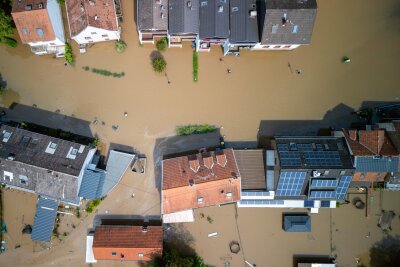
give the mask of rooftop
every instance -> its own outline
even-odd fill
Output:
[[[284,231],[289,232],[311,232],[311,217],[307,215],[287,214],[283,216],[283,221],[284,219],[283,225]]]
[[[32,230],[31,236],[32,240],[43,241],[45,242],[50,241],[53,232],[54,224],[55,219],[57,214],[58,206],[57,202],[53,200],[40,197],[37,204],[37,209]]]
[[[344,139],[339,137],[276,137],[275,139],[280,166],[285,169],[312,169],[319,168],[342,169],[352,169],[353,166],[350,155],[344,142]]]
[[[19,1],[13,1],[12,12],[12,16],[22,42],[24,44],[32,42],[46,41],[50,41],[55,40],[56,37],[50,19],[49,15],[46,9],[47,7],[47,0],[23,0]]]
[[[259,41],[258,30],[257,12],[256,5],[256,0],[231,0],[230,17],[230,43],[253,43]]]
[[[266,188],[266,181],[265,174],[263,150],[261,148],[256,150],[234,150],[234,152],[237,163],[241,177],[241,182],[242,190],[254,190],[258,189],[265,190]]]
[[[199,34],[199,10],[200,6],[199,4],[199,0],[188,0],[184,1],[180,0],[169,0],[169,30],[168,28],[170,34],[186,34],[184,33]]]
[[[147,30],[151,29],[160,30],[168,30],[168,0],[151,0],[153,1],[145,0],[137,0],[138,8],[138,26],[137,24],[139,30]]]
[[[352,153],[355,156],[373,156],[377,155],[384,156],[399,156],[399,153],[391,141],[387,133],[384,129],[365,130],[347,129],[343,129],[344,135]]]
[[[216,152],[213,151],[186,156],[163,160],[163,180],[162,189],[165,190],[173,188],[189,186],[190,183],[199,184],[229,178],[235,178],[240,176],[234,153],[232,149],[226,149]]]
[[[99,226],[95,228],[93,243],[93,249],[94,255],[97,260],[101,259],[112,260],[118,260],[122,259],[127,260],[150,260],[155,255],[161,255],[163,246],[163,230],[162,226],[149,226],[145,227],[139,226],[122,226],[109,225],[105,226]]]
[[[115,4],[113,0],[83,0],[79,1],[73,0],[66,0],[66,8],[67,12],[70,31],[71,36],[74,37],[80,34],[86,27],[90,26],[111,31],[118,31],[118,25],[116,13],[115,8]]]
[[[265,17],[261,41],[262,44],[308,44],[310,43],[317,12],[317,5],[316,0],[268,0],[266,3]]]
[[[200,0],[200,31],[199,35],[201,39],[208,38],[229,38],[229,0]]]

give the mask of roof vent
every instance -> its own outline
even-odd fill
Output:
[[[148,232],[148,227],[146,226],[142,226],[142,232],[144,233]]]
[[[95,2],[91,0],[88,1],[90,6],[94,6],[95,4]]]
[[[193,179],[190,179],[189,182],[189,186],[192,187],[196,184],[195,183]]]
[[[12,161],[13,160],[14,160],[16,155],[13,153],[9,153],[8,157],[7,158],[7,159]]]
[[[225,167],[227,163],[226,155],[224,154],[218,154],[220,155],[216,155],[217,163],[219,165],[222,167]]]
[[[232,7],[232,12],[236,12],[240,10],[239,9],[238,7]]]
[[[203,162],[205,167],[209,169],[212,169],[214,165],[214,161],[212,156],[210,154],[209,156],[203,157]]]
[[[196,159],[189,160],[189,165],[191,170],[195,172],[199,172],[198,171],[200,167],[199,161],[196,157]]]
[[[236,173],[234,172],[231,173],[232,178],[236,180],[238,177]]]
[[[38,8],[41,9],[43,8],[43,3],[41,2],[38,4]]]
[[[192,2],[191,1],[187,1],[187,7],[191,9],[192,7]]]
[[[232,196],[232,192],[227,192],[226,195],[227,198],[231,198]]]
[[[285,25],[287,21],[287,15],[285,12],[282,18],[282,26],[286,26]]]
[[[165,19],[163,18],[165,17],[163,13],[161,11],[161,19]]]
[[[221,13],[223,12],[223,6],[221,5],[219,6],[218,7],[218,12]]]
[[[95,20],[97,21],[99,18],[100,17],[96,14],[94,17]]]
[[[257,16],[257,11],[256,10],[252,10],[249,12],[250,18],[256,18]]]

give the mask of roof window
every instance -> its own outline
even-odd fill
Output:
[[[144,254],[142,253],[138,253],[138,257],[144,257]]]
[[[292,28],[291,32],[294,33],[298,33],[298,25],[293,25]]]
[[[79,150],[71,146],[68,152],[66,157],[70,159],[75,159],[79,151],[77,151]]]
[[[24,27],[22,27],[22,31],[23,35],[28,35],[28,30]]]
[[[30,137],[28,136],[23,136],[22,141],[22,143],[28,144],[30,140]]]
[[[204,198],[202,197],[198,197],[197,202],[199,203],[203,203],[204,202]]]
[[[271,32],[272,34],[276,34],[278,30],[279,25],[277,24],[273,24],[272,27]]]
[[[2,139],[3,137],[2,142],[7,143],[10,138],[12,134],[12,133],[5,130],[3,130],[2,135],[3,133]]]
[[[55,153],[57,146],[57,144],[53,142],[50,141],[45,151],[46,153],[53,154]]]
[[[25,8],[25,10],[32,10],[32,5],[26,5]]]
[[[208,2],[206,1],[201,1],[201,7],[207,6],[208,4]]]
[[[3,179],[6,181],[12,182],[13,178],[13,173],[5,171],[4,170]]]
[[[118,254],[116,252],[112,252],[111,254],[112,256],[116,256]]]
[[[41,28],[36,28],[36,32],[38,36],[44,36],[44,30]]]

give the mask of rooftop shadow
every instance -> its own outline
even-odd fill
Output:
[[[172,224],[168,225],[164,231],[164,249],[169,250],[175,250],[181,255],[187,256],[192,255],[196,255],[196,253],[192,246],[195,240],[191,233],[185,228],[183,224]]]

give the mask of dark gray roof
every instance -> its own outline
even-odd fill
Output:
[[[372,156],[356,156],[355,159],[355,163],[356,171],[361,172],[398,172],[399,170],[399,157],[387,157],[375,158]]]
[[[0,159],[6,159],[12,156],[14,161],[16,161],[30,165],[50,170],[75,176],[78,176],[82,168],[89,151],[89,147],[65,140],[36,133],[19,128],[12,127],[7,125],[2,125],[0,128],[0,135],[1,133],[3,138],[0,144]],[[55,143],[56,147],[53,153],[47,153],[46,151],[50,143],[50,142]],[[68,158],[67,156],[72,149],[78,149],[74,159]],[[12,134],[6,142],[3,136],[7,132]]]
[[[137,0],[137,20],[138,26],[137,24],[139,30],[167,30],[168,26],[168,0]]]
[[[234,152],[237,163],[241,177],[241,184],[242,190],[255,190],[259,189],[266,190],[266,182],[264,164],[263,149],[258,149],[256,150],[234,150]]]
[[[31,237],[32,240],[43,241],[50,241],[52,234],[55,220],[57,212],[58,206],[57,201],[40,197],[38,201],[36,214],[34,220]]]
[[[229,0],[200,0],[200,30],[199,37],[203,39],[206,38],[229,38]]]
[[[284,226],[283,224],[284,231],[289,232],[311,232],[311,217],[307,215],[284,215]]]
[[[183,34],[187,33],[198,34],[199,32],[199,0],[169,0],[169,34]]]
[[[317,12],[317,5],[316,0],[268,0],[266,3],[265,17],[261,41],[262,44],[308,44],[310,43]]]
[[[256,11],[256,0],[231,0],[230,11],[230,43],[255,43],[259,41],[257,16],[250,17],[250,11]]]

